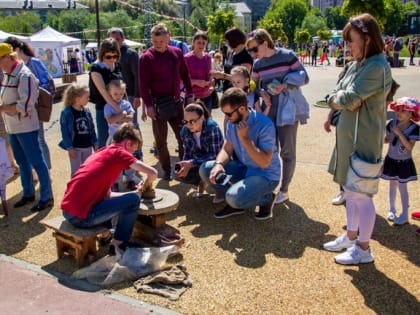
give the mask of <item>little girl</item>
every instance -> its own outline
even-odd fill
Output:
[[[123,112],[117,113],[111,105],[106,104],[104,108],[104,115],[106,120],[108,124],[108,138],[106,144],[108,145],[112,143],[114,134],[123,123],[133,123],[134,110],[132,106],[129,101],[125,100],[124,97],[126,94],[126,84],[121,80],[112,80],[107,86],[107,90],[111,97],[118,105]],[[135,190],[137,185],[135,181],[135,171],[130,169],[123,171],[123,172],[126,177],[127,186],[128,190]],[[119,191],[119,183],[121,179],[123,174],[121,174],[114,184],[111,189],[114,193]]]
[[[419,131],[419,126],[413,122],[420,120],[420,102],[416,99],[412,97],[403,97],[395,101],[390,103],[390,108],[396,112],[396,119],[392,119],[387,125],[386,129],[387,133],[385,140],[386,143],[390,143],[387,155],[384,162],[383,171],[381,177],[390,181],[389,197],[390,209],[387,216],[388,220],[393,221],[395,225],[402,225],[408,223],[408,217],[409,199],[407,187],[407,182],[417,180],[417,172],[412,158],[411,153],[416,141],[420,140]],[[395,204],[397,185],[400,191],[402,207],[402,214],[396,218]]]
[[[95,130],[93,119],[89,109],[85,107],[88,103],[89,95],[88,87],[85,85],[81,85],[74,82],[64,91],[63,101],[65,108],[62,110],[60,118],[60,123],[62,138],[59,146],[67,151],[70,159],[71,177],[79,167],[92,153],[92,149],[96,150],[98,147],[98,142]]]
[[[259,99],[259,96],[254,92],[255,88],[255,83],[252,90],[252,83],[254,83],[251,79],[250,74],[248,70],[245,66],[235,66],[231,71],[231,81],[233,86],[242,89],[247,93],[248,107],[255,109],[257,112],[261,112],[267,115],[270,108],[267,106],[264,111],[262,110]]]

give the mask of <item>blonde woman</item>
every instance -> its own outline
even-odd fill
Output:
[[[95,131],[93,119],[91,114],[88,108],[86,108],[89,98],[89,92],[86,85],[81,85],[73,82],[64,92],[63,102],[65,107],[62,111],[60,117],[60,124],[62,139],[59,144],[60,147],[68,151],[72,176],[80,166],[92,153],[92,149],[96,150],[98,147],[97,137]]]

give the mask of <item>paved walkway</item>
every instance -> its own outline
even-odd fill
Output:
[[[175,312],[130,298],[119,294],[102,291],[98,287],[90,285],[83,281],[75,281],[66,276],[59,274],[50,274],[44,271],[40,267],[0,254],[0,314],[25,315],[29,313],[33,315],[44,314],[76,315],[80,314],[87,315],[93,314],[110,315],[129,315],[133,314],[140,315],[154,314],[159,315],[173,315],[180,314]]]

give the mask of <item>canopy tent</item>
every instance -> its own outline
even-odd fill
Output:
[[[50,73],[54,77],[61,77],[62,75],[63,62],[67,62],[70,58],[69,54],[75,49],[78,48],[81,52],[81,39],[70,37],[57,31],[49,26],[45,28],[29,37],[30,43],[35,50],[35,54],[45,65]]]
[[[144,48],[145,46],[145,44],[138,42],[126,39],[124,40],[125,44],[126,44],[131,48]],[[97,43],[95,42],[91,42],[86,45],[85,50],[89,50],[89,49],[93,48],[97,49]]]
[[[11,36],[15,37],[23,41],[28,42],[29,40],[29,38],[24,36],[21,36],[5,32],[0,30],[0,42],[2,42],[6,39]]]

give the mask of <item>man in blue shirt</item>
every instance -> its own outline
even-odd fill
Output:
[[[244,213],[244,209],[259,205],[259,210],[255,215],[256,220],[265,220],[271,218],[275,197],[274,190],[279,183],[281,170],[279,154],[276,144],[275,128],[270,118],[247,107],[247,94],[240,88],[230,88],[224,93],[220,102],[221,108],[228,120],[226,128],[226,139],[221,150],[218,154],[215,161],[210,161],[203,164],[200,169],[200,177],[215,189],[216,195],[214,203],[226,201],[227,205],[213,215],[217,218],[223,218]],[[237,159],[232,160],[232,156],[235,152]],[[221,176],[224,172],[228,177]]]

